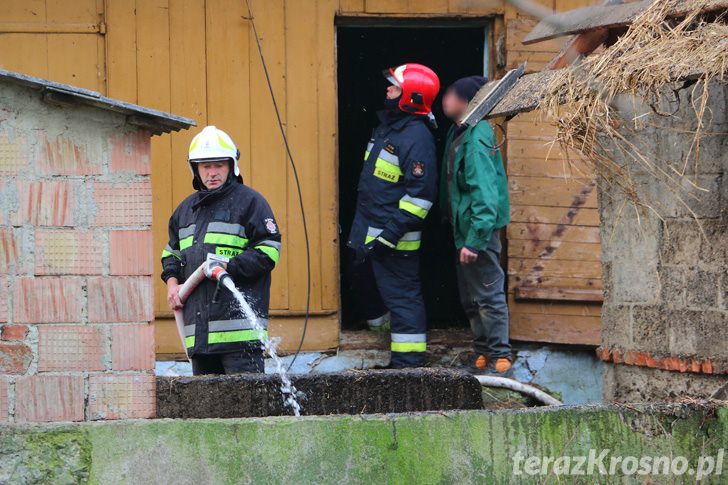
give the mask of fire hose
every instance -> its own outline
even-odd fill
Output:
[[[228,262],[228,259],[223,257],[212,254],[208,254],[207,260],[200,265],[186,280],[180,287],[178,294],[180,300],[183,304],[193,291],[207,278],[220,282],[230,276],[221,264]],[[183,348],[188,359],[187,348],[185,341],[183,309],[174,309],[174,314],[179,337]]]

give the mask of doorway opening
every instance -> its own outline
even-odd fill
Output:
[[[491,19],[447,21],[432,19],[421,21],[393,19],[354,19],[342,18],[337,23],[339,163],[339,221],[341,233],[341,269],[342,330],[362,329],[365,325],[357,315],[350,275],[350,256],[346,242],[355,211],[358,180],[363,163],[364,150],[377,121],[376,112],[382,108],[388,83],[381,74],[385,68],[411,62],[427,65],[437,73],[443,90],[432,108],[439,126],[434,132],[438,151],[438,173],[447,132],[451,124],[443,115],[440,103],[442,93],[446,87],[459,78],[478,74],[487,76],[489,71]],[[455,270],[455,254],[450,227],[443,219],[439,204],[435,203],[425,222],[421,252],[421,275],[429,328],[450,328],[465,327],[467,323],[459,303]]]

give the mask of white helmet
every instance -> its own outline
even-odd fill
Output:
[[[240,153],[230,136],[223,131],[211,125],[206,127],[193,138],[189,147],[188,161],[192,170],[192,163],[207,161],[233,159],[234,173],[236,177],[240,175],[238,164]]]

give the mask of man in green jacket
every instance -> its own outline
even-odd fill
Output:
[[[440,192],[443,214],[447,215],[453,229],[457,255],[457,273],[461,301],[474,333],[474,372],[507,376],[511,368],[508,310],[504,286],[505,276],[499,260],[501,249],[500,231],[509,221],[508,187],[502,159],[493,131],[486,120],[471,127],[459,124],[470,101],[488,80],[480,76],[471,76],[457,81],[449,87],[442,101],[444,114],[455,123],[449,131],[443,161]]]

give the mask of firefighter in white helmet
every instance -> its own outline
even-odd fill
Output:
[[[178,294],[180,285],[206,260],[209,253],[229,258],[226,268],[236,286],[245,295],[260,323],[267,324],[271,278],[270,274],[280,257],[281,236],[270,206],[261,194],[244,184],[238,164],[240,153],[229,135],[213,126],[207,126],[190,143],[188,159],[196,192],[187,197],[175,210],[169,221],[169,242],[162,254],[163,271],[161,277],[168,285],[168,303],[173,310],[183,309],[185,346],[192,363],[194,375],[209,374],[225,374],[264,371],[262,340],[267,338],[267,332],[260,332],[242,311],[230,292],[218,287],[214,280],[206,280],[193,291],[183,305]]]

